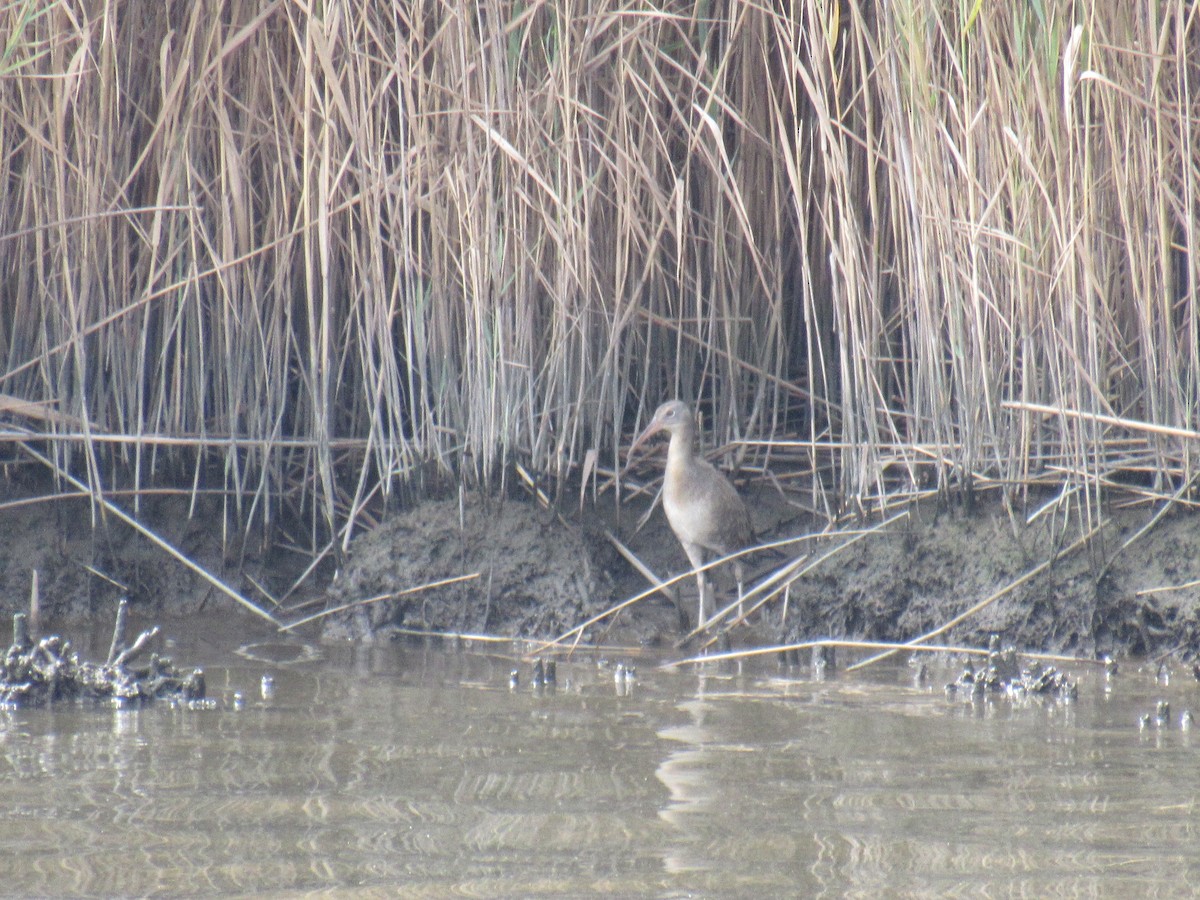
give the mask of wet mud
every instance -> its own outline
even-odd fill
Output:
[[[0,708],[9,709],[26,706],[40,706],[64,700],[108,701],[121,705],[139,704],[162,698],[202,703],[207,693],[202,669],[181,670],[170,659],[149,650],[159,633],[157,626],[144,630],[131,642],[127,636],[128,604],[123,602],[118,606],[109,653],[104,661],[86,661],[74,649],[70,639],[57,634],[38,636],[31,634],[25,612],[13,614],[13,641],[0,660]]]
[[[791,598],[798,615],[785,626],[790,637],[851,637],[874,640],[907,640],[937,628],[991,597],[997,598],[938,639],[984,647],[994,633],[1019,648],[1085,656],[1174,654],[1192,659],[1200,648],[1200,519],[1185,511],[1158,516],[1158,508],[1147,506],[1101,509],[1096,519],[1105,523],[1084,547],[1070,548],[1097,523],[1043,516],[1030,523],[1019,513],[1011,515],[997,504],[968,512],[956,507],[933,504],[913,509],[905,521],[842,552],[794,585]]]
[[[473,498],[463,500],[431,500],[390,516],[382,525],[354,540],[348,562],[329,586],[329,603],[335,608],[365,598],[380,598],[374,602],[356,605],[326,618],[326,636],[351,638],[382,637],[397,629],[529,637],[556,635],[609,608],[613,594],[612,580],[602,558],[594,553],[580,528],[549,511],[520,500],[489,501]],[[470,579],[397,596],[397,592],[464,576]]]
[[[906,519],[840,549],[838,537],[806,540],[795,552],[829,556],[791,586],[786,620],[777,599],[731,635],[733,646],[827,638],[903,641],[932,630],[996,593],[1000,597],[938,639],[983,648],[994,633],[1020,650],[1059,652],[1089,657],[1170,654],[1193,660],[1200,650],[1200,518],[1183,510],[1160,515],[1149,505],[1101,509],[1095,519],[1107,523],[1086,547],[1065,552],[1089,526],[1082,515],[1035,517],[982,503],[969,512],[954,504],[934,502],[911,509]],[[645,505],[617,508],[610,499],[580,511],[567,505],[557,514],[524,500],[433,500],[388,515],[380,525],[355,537],[345,558],[326,560],[277,611],[270,604],[297,580],[312,558],[279,545],[260,552],[224,541],[220,509],[202,504],[190,515],[186,498],[164,498],[144,505],[141,519],[206,568],[286,620],[379,598],[324,617],[307,628],[310,634],[342,639],[382,639],[405,629],[551,638],[648,587],[644,578],[616,552],[604,533],[607,528],[661,578],[687,571],[687,562],[658,508],[637,528]],[[98,520],[94,529],[86,500],[14,505],[20,491],[0,490],[0,616],[28,610],[32,570],[39,570],[40,615],[55,622],[113,616],[118,598],[127,596],[138,615],[245,614],[231,600],[119,522]],[[672,602],[657,593],[588,631],[587,639],[609,643],[672,645],[680,635]],[[815,529],[772,489],[743,486],[760,540],[815,533]],[[759,579],[789,560],[778,552],[750,559],[749,570]],[[695,615],[695,583],[682,581],[682,605]],[[431,590],[410,590],[435,581],[468,575],[474,578]],[[718,572],[717,583],[730,600],[731,580]],[[870,528],[879,520],[866,518],[847,527]],[[1050,560],[1033,578],[1023,576]]]
[[[0,488],[0,611],[6,620],[17,611],[31,612],[31,624],[37,633],[41,623],[112,622],[120,599],[127,596],[135,613],[187,616],[226,610],[230,601],[219,591],[129,527],[91,507],[86,499],[35,500],[49,493],[49,487],[40,481],[28,485],[14,484]],[[237,553],[236,547],[224,546],[221,512],[215,504],[200,502],[191,513],[186,497],[153,498],[142,504],[137,518],[195,562],[232,585],[255,594],[254,582],[281,587],[284,578],[272,578],[272,562],[265,556]],[[30,611],[34,572],[37,576],[37,607]]]

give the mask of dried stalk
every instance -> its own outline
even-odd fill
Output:
[[[661,669],[673,669],[692,664],[701,664],[746,659],[795,651],[826,647],[851,649],[884,650],[892,653],[906,650],[915,653],[939,653],[961,655],[988,656],[992,651],[987,648],[965,646],[898,643],[854,640],[822,639],[790,644],[706,654],[667,662],[660,665]],[[1021,657],[1033,660],[1063,664],[1079,664],[1106,665],[1106,660],[1082,658],[1055,654],[1021,652]],[[853,669],[864,663],[860,663],[848,668]],[[883,658],[882,654],[875,658]]]
[[[884,514],[920,491],[1002,490],[1009,506],[1036,505],[1035,491],[1061,487],[1072,514],[1094,526],[1103,496],[1130,475],[1149,496],[1168,496],[1195,477],[1200,344],[1199,105],[1196,8],[1097,0],[1082,19],[1070,0],[1035,4],[757,4],[740,0],[703,9],[673,0],[638,12],[605,0],[580,10],[499,0],[486,11],[445,0],[374,2],[157,5],[136,15],[115,0],[0,5],[0,147],[13,178],[1,201],[0,270],[10,274],[0,301],[0,415],[29,421],[51,442],[55,464],[92,486],[140,491],[171,481],[222,492],[226,521],[264,527],[302,519],[314,555],[402,483],[422,488],[443,477],[499,489],[517,462],[559,492],[581,472],[620,471],[620,437],[668,395],[701,402],[715,442],[803,487],[831,522],[844,507]]]
[[[219,579],[127,513],[100,493],[92,491],[93,499],[108,512],[135,530],[206,581],[256,615],[275,625],[280,625],[273,616],[242,595],[232,587]],[[85,484],[56,465],[49,459],[28,445],[21,445],[24,452],[53,471],[56,476],[72,484],[83,492],[89,490]]]
[[[353,601],[333,607],[280,626],[279,631],[284,632],[290,631],[333,614],[387,600],[391,600],[416,593],[479,578],[481,573],[476,572],[468,574],[447,578],[397,591],[374,596]]]

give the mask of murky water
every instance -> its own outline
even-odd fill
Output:
[[[62,707],[0,713],[0,893],[13,896],[257,895],[538,897],[989,896],[1186,896],[1200,877],[1200,853],[1193,813],[1200,795],[1200,732],[1180,729],[1179,712],[1200,705],[1200,684],[1181,670],[1168,688],[1128,666],[1110,693],[1099,674],[1085,670],[1075,704],[948,701],[940,687],[917,688],[903,663],[814,682],[801,670],[784,677],[771,662],[737,672],[660,671],[638,659],[638,680],[626,691],[592,655],[559,664],[557,690],[534,692],[526,665],[518,689],[508,687],[512,660],[503,654],[394,647],[319,647],[319,658],[269,638],[236,653],[237,638],[211,635],[180,640],[172,652],[178,664],[204,663],[216,709]],[[1169,725],[1139,729],[1137,718],[1164,697],[1174,706]],[[262,675],[274,679],[274,696],[261,697]]]

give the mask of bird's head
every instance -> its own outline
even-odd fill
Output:
[[[636,439],[630,449],[630,455],[648,439],[660,432],[665,431],[672,435],[684,430],[689,430],[693,428],[693,418],[690,408],[680,400],[672,400],[664,403],[656,410],[652,419],[645,429]]]

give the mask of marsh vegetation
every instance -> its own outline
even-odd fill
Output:
[[[995,497],[1016,523],[1052,512],[1085,534],[1102,524],[1108,500],[1145,505],[1147,523],[1166,506],[1193,506],[1199,421],[1200,22],[1195,4],[855,2],[618,4],[342,0],[328,3],[15,0],[0,6],[0,153],[0,416],[6,461],[54,472],[59,490],[118,505],[135,517],[148,494],[168,489],[218,500],[229,540],[274,539],[282,522],[312,557],[343,547],[397,490],[410,499],[457,483],[494,494],[528,477],[553,497],[611,490],[623,465],[622,445],[666,396],[698,402],[709,443],[743,474],[790,490],[822,529],[884,519],[921,497]]]

